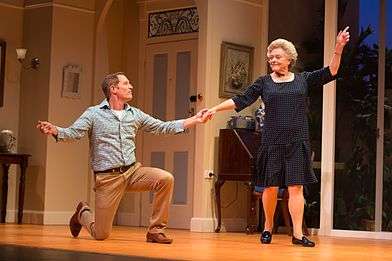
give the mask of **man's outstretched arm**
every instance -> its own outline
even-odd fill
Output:
[[[48,135],[52,135],[56,137],[58,135],[58,131],[56,126],[49,122],[45,121],[38,121],[38,123],[36,127],[44,134]]]
[[[145,113],[138,109],[134,109],[137,115],[138,120],[141,124],[144,131],[150,132],[156,134],[175,134],[184,132],[184,130],[193,126],[198,123],[203,123],[208,120],[202,115],[207,112],[207,108],[200,111],[195,115],[191,117],[185,119],[169,121],[162,121],[151,116]]]
[[[92,125],[92,113],[90,110],[86,110],[70,127],[66,128],[62,128],[55,125],[47,121],[38,121],[37,127],[42,133],[47,135],[51,135],[58,141],[62,141],[78,139],[82,138],[90,129]]]

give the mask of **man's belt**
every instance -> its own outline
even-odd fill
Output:
[[[94,171],[94,174],[107,173],[105,174],[114,173],[119,173],[121,174],[125,172],[136,163],[133,163],[133,164],[125,166],[122,166],[118,167],[105,170],[99,171]]]

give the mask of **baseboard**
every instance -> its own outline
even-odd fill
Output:
[[[379,239],[384,239],[391,240],[392,238],[392,233],[390,232],[381,232],[367,231],[363,231],[343,230],[337,230],[333,229],[329,235],[329,236],[342,237],[360,238]]]
[[[43,211],[28,210],[24,210],[23,212],[23,216],[22,223],[25,224],[43,224]],[[17,215],[18,211],[16,210],[7,210],[6,217],[6,223],[17,223]]]
[[[218,221],[214,218],[197,218],[193,217],[191,220],[190,230],[193,232],[214,232],[217,222]]]
[[[116,225],[131,226],[139,226],[139,217],[137,214],[133,213],[117,213]]]
[[[216,228],[217,224],[217,219],[215,218],[192,218],[191,221],[191,228],[190,228],[192,232],[214,232]],[[222,223],[221,230],[219,231],[226,232],[226,231],[233,232],[241,232],[245,231],[247,225],[246,223],[246,219],[242,218],[224,218],[226,219],[222,219]]]
[[[8,223],[16,223],[17,221],[17,213],[16,215],[17,211],[15,210],[7,210],[6,213],[6,218],[5,222]]]
[[[44,214],[43,219],[43,224],[46,225],[65,225],[69,224],[69,220],[70,218],[74,213],[74,211],[69,211],[65,212],[61,211],[46,211],[42,214]]]
[[[31,224],[38,224],[42,225],[44,221],[44,213],[45,212],[41,211],[25,210],[23,213],[23,219],[22,223]]]
[[[309,234],[313,236],[314,236],[319,234],[319,230],[321,229],[317,228],[308,228]]]

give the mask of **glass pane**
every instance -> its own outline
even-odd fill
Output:
[[[151,167],[159,168],[161,169],[165,169],[165,152],[151,152]],[[153,192],[150,191],[149,194],[150,203],[152,203],[153,199]]]
[[[166,120],[166,105],[167,85],[168,63],[168,54],[159,54],[154,56],[153,89],[153,107],[152,114],[153,116],[162,120]]]
[[[186,204],[187,202],[187,190],[188,186],[187,186],[188,164],[188,154],[187,150],[182,152],[174,152],[174,170],[173,174],[175,179],[174,194],[174,204]]]
[[[342,64],[337,82],[336,95],[336,127],[335,150],[335,164],[340,167],[335,169],[334,206],[334,229],[374,231],[375,209],[376,151],[377,119],[378,71],[379,1],[369,0],[339,0],[339,6],[338,28],[344,28],[346,24],[350,26],[350,42],[344,51]]]
[[[385,91],[384,114],[384,156],[383,187],[383,210],[382,231],[392,231],[392,1],[386,1],[386,38],[386,46],[385,69]]]
[[[190,108],[189,101],[190,80],[191,64],[191,52],[181,52],[177,53],[176,76],[176,85],[175,108],[175,119],[181,119],[189,117],[188,112]]]
[[[269,26],[269,42],[279,38],[283,38],[293,42],[296,47],[299,58],[293,70],[299,72],[306,71],[311,71],[322,68],[323,64],[324,20],[324,10],[325,0],[319,0],[315,1],[303,0],[290,1],[282,0],[270,1]],[[315,170],[316,175],[320,181],[321,137],[322,103],[323,97],[322,86],[310,88],[308,93],[309,99],[308,107],[309,115],[309,127],[311,138],[312,151],[314,152]],[[307,227],[319,228],[320,212],[320,183],[309,185],[304,188],[306,201],[304,214]],[[282,23],[282,21],[290,21],[290,23]]]

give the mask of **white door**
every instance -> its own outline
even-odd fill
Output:
[[[186,118],[194,114],[196,105],[190,98],[196,94],[197,45],[197,40],[188,40],[168,43],[153,44],[146,47],[145,85],[144,102],[144,110],[151,115],[165,121]],[[174,191],[170,208],[168,226],[172,228],[180,228],[189,229],[192,216],[194,157],[195,130],[190,128],[189,132],[179,135],[155,135],[147,133],[143,134],[142,161],[143,165],[161,168],[170,172],[174,175],[175,181]],[[141,199],[141,224],[147,227],[151,213],[152,193],[143,193]]]

